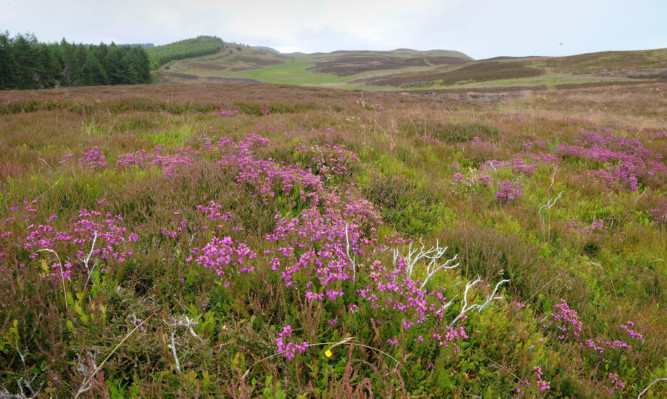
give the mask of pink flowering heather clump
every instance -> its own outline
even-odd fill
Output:
[[[29,258],[36,259],[42,250],[46,249],[56,251],[63,263],[64,273],[63,277],[68,281],[71,277],[71,270],[75,262],[80,262],[90,256],[94,259],[104,260],[107,264],[113,261],[121,263],[133,254],[129,247],[129,243],[138,241],[138,236],[134,233],[128,233],[127,229],[118,225],[125,220],[119,215],[113,215],[108,213],[104,215],[100,212],[83,209],[76,216],[69,219],[70,223],[60,230],[50,222],[56,219],[55,215],[50,216],[45,223],[28,225],[28,234],[24,242],[24,249],[33,251]],[[51,279],[56,281],[61,278],[59,270],[51,272]],[[56,263],[53,268],[60,268]]]
[[[574,145],[562,144],[558,149],[558,154],[565,158],[570,157],[588,160],[603,164],[603,168],[591,171],[590,174],[604,183],[608,188],[624,191],[637,191],[642,182],[647,183],[652,182],[660,185],[667,170],[663,162],[661,154],[654,154],[651,150],[647,150],[637,138],[626,138],[609,134],[608,132],[600,133],[592,131],[580,131],[581,138],[577,140]]]
[[[667,224],[667,201],[666,203],[662,203],[658,205],[658,207],[654,209],[650,209],[649,212],[651,215],[656,225],[662,225]]]
[[[542,393],[551,389],[550,382],[543,378],[543,373],[540,366],[534,366],[533,369],[536,379],[536,383],[535,385],[541,394]],[[526,391],[523,389],[529,390],[532,384],[529,381],[523,380],[520,381],[520,386],[514,389],[515,394],[512,398],[517,398],[522,397],[526,395]]]
[[[600,339],[591,340],[590,338],[585,341],[586,347],[598,352],[598,357],[601,358],[604,353],[610,350],[620,349],[621,348],[632,349],[632,347],[626,343],[619,340],[611,341]]]
[[[553,326],[557,330],[558,337],[560,340],[564,340],[569,337],[573,337],[579,340],[582,329],[582,322],[579,321],[578,314],[575,310],[571,310],[563,298],[560,303],[554,306],[557,312],[550,313],[554,320],[554,322],[548,321],[542,326],[546,328]]]
[[[224,172],[233,174],[239,186],[250,191],[252,195],[260,198],[264,204],[290,208],[316,201],[320,192],[323,192],[323,184],[321,178],[298,167],[280,164],[276,162],[257,159],[254,154],[254,148],[270,145],[270,140],[254,134],[246,134],[243,139],[237,143],[227,138],[222,138],[216,146],[216,150],[219,154],[218,166]]]
[[[185,231],[188,225],[188,219],[180,219],[180,214],[179,210],[174,212],[174,217],[181,220],[174,220],[175,227],[171,231],[165,227],[162,230],[163,235],[168,236],[166,237],[176,238],[181,235],[182,232]]]
[[[550,382],[543,379],[543,373],[540,366],[536,366],[532,369],[535,371],[537,379],[538,380],[537,385],[539,389],[540,393],[550,389]]]
[[[218,205],[214,201],[210,201],[207,205],[201,205],[197,206],[197,209],[206,220],[216,223],[215,228],[219,230],[223,229],[227,225],[235,218],[233,212],[222,212],[222,206]],[[240,227],[232,227],[232,231],[237,231],[242,230]],[[206,230],[206,225],[201,228]]]
[[[347,204],[341,203],[337,196],[327,195],[324,200],[325,206],[323,213],[316,207],[305,209],[299,218],[279,221],[274,231],[266,236],[267,240],[278,243],[278,251],[271,256],[270,263],[276,271],[281,271],[281,276],[287,287],[297,286],[312,280],[317,280],[323,290],[337,282],[353,279],[355,270],[349,256],[363,256],[365,250],[371,242],[364,237],[364,227],[374,228],[380,218],[371,203],[361,199],[355,199],[355,193],[350,193]],[[306,294],[312,299],[320,298],[325,292],[314,292],[304,286]],[[327,298],[334,299],[339,295],[328,293]]]
[[[163,149],[162,146],[156,146],[152,158],[149,163],[149,165],[155,165],[161,167],[166,177],[171,177],[178,166],[184,166],[191,165],[191,160],[190,153],[191,149],[187,147],[183,148],[178,148],[176,154],[167,155],[162,153]]]
[[[231,279],[238,273],[245,273],[254,271],[254,266],[246,264],[248,260],[252,259],[256,257],[256,253],[249,248],[246,244],[235,242],[229,237],[219,238],[214,236],[210,242],[200,249],[196,248],[192,250],[193,257],[186,258],[186,262],[194,262],[208,269],[212,269],[216,272],[217,276],[223,280],[226,286],[229,286]]]
[[[142,149],[133,153],[124,154],[119,157],[116,163],[117,168],[145,167],[156,166],[161,167],[166,177],[171,177],[177,167],[191,165],[191,156],[192,149],[188,147],[178,148],[175,154],[163,154],[164,150],[162,146],[156,146],[153,151],[149,153]]]
[[[277,224],[273,232],[266,235],[266,239],[275,243],[276,249],[264,251],[266,261],[274,272],[279,273],[286,287],[296,290],[308,301],[343,303],[351,314],[363,306],[372,313],[378,322],[391,323],[405,332],[425,323],[433,324],[437,332],[432,338],[444,349],[451,344],[460,339],[468,339],[463,327],[456,328],[445,326],[443,316],[448,304],[442,287],[436,287],[432,290],[426,289],[422,281],[409,277],[406,268],[406,258],[397,254],[395,246],[406,242],[397,239],[391,243],[378,245],[375,228],[380,224],[380,216],[373,204],[361,198],[358,189],[352,185],[347,191],[330,191],[320,184],[313,192],[313,201],[298,215],[292,218],[283,218],[280,214],[276,215]],[[238,178],[249,179],[257,178],[246,174],[250,165],[265,177],[260,182],[270,180],[273,172],[267,172],[266,168],[279,171],[286,166],[256,162],[251,152],[239,151],[236,143],[228,142],[224,144],[227,159],[244,155]],[[356,295],[345,294],[342,287],[349,284],[356,285]],[[251,185],[252,190],[262,190],[262,183]],[[389,338],[387,344],[398,345],[397,338]],[[309,172],[304,172],[304,182],[312,178]]]
[[[275,341],[278,349],[278,353],[282,353],[284,358],[288,360],[291,360],[295,358],[297,352],[300,353],[304,353],[309,346],[306,341],[300,342],[295,342],[291,341],[293,332],[291,325],[287,325],[279,335],[279,336]]]
[[[305,163],[304,167],[306,171],[315,175],[322,175],[328,178],[332,178],[336,176],[353,176],[354,170],[359,163],[358,155],[348,150],[342,145],[334,143],[331,141],[323,146],[315,145],[309,148],[304,145],[300,144],[294,146],[295,152],[299,155],[298,159],[303,159]],[[297,166],[302,166],[298,163]]]
[[[500,202],[512,202],[516,201],[523,196],[523,190],[522,192],[523,184],[521,183],[514,183],[508,180],[503,180],[503,182],[498,184],[498,190],[495,195],[495,198]]]
[[[627,324],[623,324],[619,327],[627,332],[627,334],[632,338],[641,341],[643,340],[643,335],[634,330],[635,326],[633,322],[629,321],[628,320]]]
[[[625,385],[624,384],[620,379],[618,375],[618,374],[609,373],[608,376],[611,381],[612,385],[612,390],[616,391],[620,391],[624,389]]]
[[[150,155],[146,151],[142,149],[133,153],[129,153],[125,154],[119,156],[116,164],[116,168],[143,167],[150,159]]]
[[[220,110],[219,113],[220,116],[233,116],[238,114],[239,112],[238,110],[234,110],[228,109],[226,110]]]
[[[467,339],[468,337],[464,327],[455,328],[450,326],[445,326],[443,331],[440,333],[433,333],[432,339],[437,342],[439,346],[446,348],[451,343],[457,339]],[[456,344],[454,342],[455,350],[458,354],[459,351],[457,347],[456,349]]]
[[[581,227],[582,222],[569,221],[568,227],[575,228],[577,229],[578,233],[583,234],[589,234],[595,232],[601,232],[607,228],[604,225],[604,220],[600,219],[594,218],[590,225],[585,226]],[[570,216],[571,221],[573,218],[573,216]]]
[[[487,187],[491,185],[492,179],[488,174],[485,174],[475,179],[475,183],[478,183],[482,185]]]
[[[521,173],[525,175],[532,175],[535,170],[536,165],[532,164],[527,164],[521,156],[516,156],[510,160],[512,167],[513,172],[517,173]]]
[[[103,169],[107,167],[106,157],[105,156],[98,146],[96,146],[82,152],[79,160],[81,165],[88,168],[97,169]]]

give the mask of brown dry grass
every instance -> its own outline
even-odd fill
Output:
[[[436,69],[431,71],[419,73],[408,73],[386,77],[372,78],[368,80],[369,84],[384,86],[411,87],[414,86],[422,86],[438,82],[443,85],[453,85],[459,83],[469,83],[539,76],[544,73],[541,69],[528,67],[525,62],[507,62],[486,61],[482,62],[471,63],[462,67],[451,70],[442,70]]]

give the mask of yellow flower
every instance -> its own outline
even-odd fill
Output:
[[[332,352],[330,350],[326,350],[325,352],[325,356],[327,357],[331,357],[332,356]]]

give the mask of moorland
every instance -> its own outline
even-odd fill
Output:
[[[227,44],[216,53],[166,61],[152,73],[161,84],[78,87],[0,92],[0,367],[0,397],[328,397],[550,397],[567,398],[664,397],[667,353],[665,306],[667,218],[664,50],[547,58],[475,60],[455,51],[286,55],[265,49]]]

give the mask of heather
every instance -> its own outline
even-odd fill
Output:
[[[642,100],[648,110],[581,111],[567,96],[589,97],[602,104],[619,93],[615,87],[557,91],[544,98],[496,103],[268,85],[220,84],[54,90],[0,93],[0,284],[4,300],[0,305],[0,394],[9,397],[499,397],[636,397],[654,382],[641,398],[661,398],[665,392],[665,247],[667,125],[651,111],[665,85],[647,82]]]

